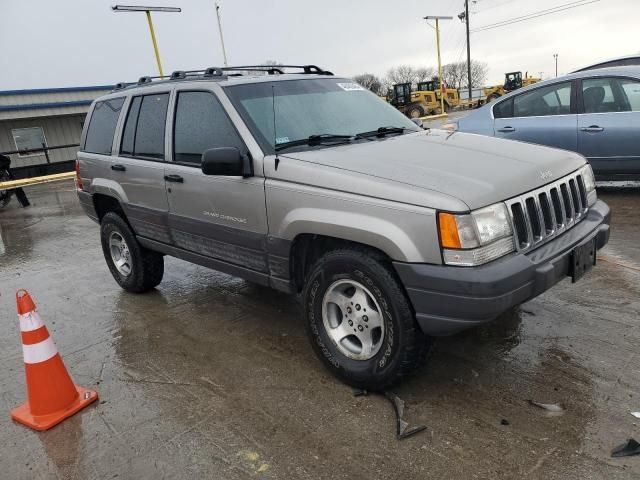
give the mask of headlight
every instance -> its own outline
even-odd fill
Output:
[[[458,215],[442,212],[438,215],[441,246],[445,263],[450,265],[467,266],[481,265],[515,250],[512,230],[506,206],[502,202],[475,211],[468,214]]]
[[[585,164],[580,170],[580,174],[583,180],[587,196],[587,201],[589,206],[591,206],[595,203],[597,199],[595,178],[590,164]]]

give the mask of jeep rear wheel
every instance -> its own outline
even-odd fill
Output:
[[[430,346],[430,339],[424,336],[417,324],[410,304],[392,268],[379,253],[365,249],[334,250],[321,257],[312,268],[303,292],[306,327],[312,345],[317,355],[334,375],[352,386],[378,391],[383,390],[411,372],[422,363]]]
[[[164,271],[164,260],[161,254],[144,248],[138,243],[133,232],[125,220],[115,212],[108,212],[101,220],[101,243],[106,262],[113,277],[120,286],[127,291],[134,293],[141,293],[153,289],[161,282]]]

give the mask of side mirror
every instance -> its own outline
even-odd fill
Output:
[[[250,156],[243,156],[237,148],[233,147],[221,147],[206,150],[202,155],[201,167],[202,171],[205,175],[236,176],[241,176],[246,177],[251,175]]]
[[[421,119],[419,118],[411,118],[411,121],[419,127],[423,128],[423,123]]]

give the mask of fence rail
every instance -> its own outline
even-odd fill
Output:
[[[51,163],[49,155],[49,151],[67,148],[79,147],[79,144],[71,144],[61,145],[49,147],[42,143],[42,147],[33,149],[28,149],[0,152],[0,155],[10,155],[14,154],[25,155],[33,153],[39,153],[44,152],[47,164]]]

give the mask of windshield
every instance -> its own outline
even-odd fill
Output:
[[[225,87],[226,92],[254,136],[266,153],[274,153],[276,146],[320,135],[340,135],[353,136],[359,133],[372,131],[382,127],[399,127],[411,132],[421,130],[413,122],[374,94],[350,80],[337,78],[310,79],[255,83]],[[300,145],[290,150],[302,150],[327,146],[324,142],[318,142],[311,145]]]

